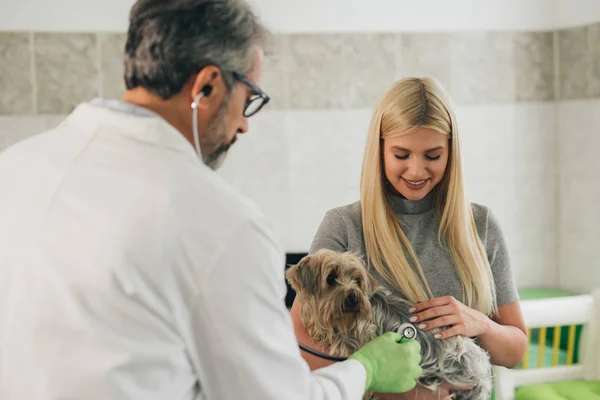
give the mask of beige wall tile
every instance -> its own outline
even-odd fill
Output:
[[[588,97],[589,56],[588,48],[587,33],[585,26],[558,31],[559,49],[558,61],[559,67],[559,95],[561,99],[580,99]]]
[[[514,65],[516,76],[516,101],[550,101],[554,100],[554,59],[553,32],[526,32],[515,34],[515,65]]]
[[[101,59],[102,96],[105,98],[113,98],[117,99],[121,98],[125,89],[124,76],[124,51],[126,39],[126,34],[108,33],[101,33],[98,37],[100,47]]]
[[[346,109],[372,107],[382,94],[394,82],[396,67],[396,35],[362,34],[345,34],[343,35],[294,35],[290,37],[289,103],[292,108],[309,109]]]
[[[59,114],[70,113],[76,105],[84,101],[88,101],[99,95],[99,78],[97,38],[95,34],[83,33],[35,33],[36,76],[37,88],[37,102],[38,112],[42,114]]]
[[[0,32],[0,115],[24,115],[33,113],[33,91],[31,61],[30,40],[30,33],[20,33]]]

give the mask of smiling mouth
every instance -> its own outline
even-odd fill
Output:
[[[428,181],[428,179],[420,180],[416,181],[410,180],[403,178],[402,178],[404,181],[413,186],[418,186],[423,184]]]

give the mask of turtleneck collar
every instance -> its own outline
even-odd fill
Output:
[[[390,193],[388,193],[388,197],[393,210],[398,214],[405,215],[411,215],[422,214],[427,212],[433,209],[434,205],[435,193],[435,188],[426,196],[420,200],[409,200],[402,196]]]

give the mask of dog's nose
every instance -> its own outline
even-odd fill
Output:
[[[357,298],[354,294],[350,294],[346,299],[344,304],[346,311],[356,311],[358,308],[359,303]]]

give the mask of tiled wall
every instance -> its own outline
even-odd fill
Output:
[[[600,24],[579,27],[558,31],[559,45],[559,64],[560,100],[587,99],[596,98],[600,98]]]
[[[352,109],[371,108],[383,91],[397,78],[408,75],[425,74],[437,77],[453,96],[457,104],[508,104],[521,102],[553,100],[552,33],[499,33],[471,32],[447,34],[370,34],[280,35],[275,37],[275,52],[266,61],[264,87],[275,98],[269,109]],[[0,32],[0,53],[2,57],[0,83],[4,93],[0,97],[0,115],[65,114],[81,101],[98,96],[119,96],[123,90],[122,67],[123,34],[94,33],[22,33]]]
[[[0,33],[0,86],[2,90],[0,97],[0,115],[67,114],[80,102],[99,96],[120,96],[123,90],[122,67],[122,56],[124,44],[124,35],[83,33],[79,34],[65,33]]]
[[[472,200],[489,206],[501,220],[511,251],[515,273],[520,286],[560,284],[557,258],[559,237],[557,169],[556,104],[578,96],[587,85],[578,83],[579,76],[565,68],[577,69],[580,55],[577,45],[585,35],[597,35],[595,25],[581,33],[576,30],[561,32],[478,32],[382,34],[283,34],[275,37],[275,52],[266,59],[262,86],[274,99],[267,109],[251,119],[250,134],[242,136],[220,173],[237,188],[256,202],[271,219],[288,252],[305,252],[326,209],[355,201],[358,197],[358,184],[364,141],[372,107],[383,92],[395,79],[411,75],[430,75],[438,78],[457,102],[468,188]],[[123,89],[121,59],[124,34],[0,33],[0,148],[55,124],[79,102],[97,96],[118,97]]]

